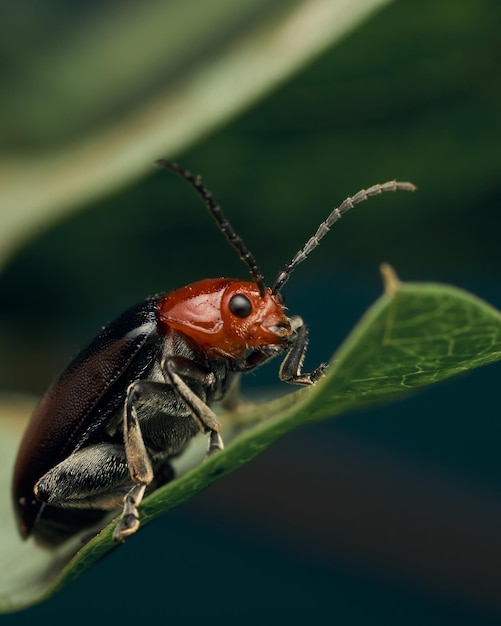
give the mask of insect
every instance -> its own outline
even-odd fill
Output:
[[[182,176],[201,197],[220,230],[250,271],[251,282],[228,278],[204,279],[171,292],[153,296],[134,306],[106,326],[88,346],[79,353],[45,393],[33,415],[20,446],[14,470],[13,499],[22,538],[33,535],[38,542],[52,547],[81,531],[98,524],[110,511],[123,510],[114,532],[114,541],[122,541],[139,527],[138,507],[145,495],[174,478],[170,460],[182,453],[192,438],[200,432],[208,434],[208,455],[223,448],[220,422],[210,406],[230,397],[236,378],[278,355],[283,355],[278,377],[286,383],[313,386],[326,370],[324,363],[308,373],[302,371],[309,329],[299,316],[287,316],[282,291],[293,270],[304,261],[337,220],[357,203],[387,191],[414,190],[412,183],[391,181],[362,190],[336,207],[268,288],[251,252],[239,237],[200,178],[176,164],[161,159],[157,164]]]

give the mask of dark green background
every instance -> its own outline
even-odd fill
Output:
[[[109,620],[161,619],[162,623],[196,624],[206,620],[226,624],[276,623],[401,624],[483,624],[500,620],[501,433],[498,396],[499,366],[492,366],[429,390],[402,403],[310,427],[285,438],[244,469],[157,522],[49,602],[5,619],[18,624],[42,620],[86,622],[100,615]],[[285,292],[291,312],[301,314],[312,328],[307,367],[327,358],[381,290],[378,264],[390,261],[403,279],[455,283],[500,306],[499,202],[501,191],[501,111],[500,50],[501,5],[497,0],[401,1],[392,5],[270,97],[183,155],[171,155],[202,176],[254,253],[270,282],[335,204],[362,187],[393,178],[415,182],[419,193],[387,195],[359,207],[340,223],[291,280]],[[45,233],[15,258],[0,278],[0,338],[3,356],[0,370],[5,390],[41,393],[51,378],[100,326],[136,300],[206,277],[223,275],[248,277],[244,268],[211,223],[201,203],[181,180],[153,168],[149,178]],[[277,362],[246,378],[248,394],[276,384]]]

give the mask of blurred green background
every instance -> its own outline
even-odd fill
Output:
[[[77,623],[95,619],[97,606],[103,619],[138,619],[156,616],[166,622],[193,624],[210,618],[223,624],[331,622],[341,624],[485,624],[501,620],[500,564],[501,480],[498,366],[482,369],[397,404],[310,427],[287,437],[243,469],[154,524],[47,603],[2,619],[20,624],[67,614]],[[160,153],[201,174],[271,281],[333,207],[360,188],[390,179],[410,180],[419,186],[418,194],[387,194],[355,209],[295,273],[286,290],[288,307],[309,322],[311,334],[307,368],[327,359],[382,289],[377,267],[382,260],[392,264],[403,280],[448,282],[466,288],[500,308],[501,90],[501,4],[495,0],[402,0],[390,4],[254,106],[176,154]],[[202,204],[184,182],[148,164],[128,185],[86,204],[86,210],[44,228],[13,256],[0,277],[0,372],[3,390],[41,394],[53,377],[100,326],[137,300],[208,276],[247,276],[245,269],[212,224]],[[20,53],[23,37],[43,47],[73,22],[99,14],[98,3],[61,1],[20,17],[4,48],[10,50],[2,125],[5,153],[36,156],[44,147],[68,140],[73,109],[68,99],[53,100],[50,124],[34,101],[24,102],[22,132],[15,127],[17,77],[36,60]],[[277,362],[246,378],[245,390],[250,396],[277,385]],[[82,120],[80,130],[123,113],[116,105]],[[133,47],[123,61],[125,69],[136,57]],[[0,212],[16,212],[16,206],[1,205]],[[145,78],[142,94],[156,86]],[[26,0],[18,4],[33,11],[34,5]]]

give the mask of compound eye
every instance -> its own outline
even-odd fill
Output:
[[[249,299],[245,296],[241,294],[236,294],[231,297],[229,302],[229,306],[231,313],[240,318],[246,318],[251,314],[252,310],[252,305]]]

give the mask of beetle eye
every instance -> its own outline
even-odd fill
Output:
[[[231,313],[240,318],[246,318],[251,314],[252,310],[252,305],[249,299],[245,296],[241,294],[236,294],[232,296],[229,302],[229,306]]]

